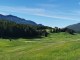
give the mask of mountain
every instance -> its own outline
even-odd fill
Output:
[[[38,24],[30,20],[26,20],[18,17],[17,16],[9,15],[4,15],[0,14],[0,19],[7,20],[15,22],[19,24],[28,24],[32,25],[36,25]]]
[[[78,24],[75,24],[67,26],[67,28],[74,30],[76,32],[80,33],[80,23],[76,23]]]

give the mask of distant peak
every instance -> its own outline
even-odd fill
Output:
[[[17,16],[11,15],[7,15],[5,16],[15,17]]]
[[[32,25],[36,25],[38,24],[33,21],[24,19],[10,14],[11,15],[4,15],[0,14],[0,19],[3,19],[15,22],[19,24],[28,24]]]

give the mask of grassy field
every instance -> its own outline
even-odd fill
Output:
[[[7,39],[0,39],[0,60],[80,60],[80,36],[79,34],[75,35],[71,35],[67,33],[54,33],[56,34],[51,34],[47,37],[42,38],[38,39],[40,38],[34,39],[23,39],[19,38],[21,39],[15,39],[17,40],[13,39],[12,41],[10,41]]]

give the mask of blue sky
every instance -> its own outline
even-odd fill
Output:
[[[6,15],[11,14],[19,17],[24,18],[28,20],[31,20],[39,24],[41,24],[53,27],[57,26],[60,27],[64,27],[72,24],[79,23],[80,21],[80,1],[78,0],[0,0],[0,14],[2,14]]]

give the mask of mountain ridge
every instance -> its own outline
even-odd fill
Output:
[[[80,23],[75,23],[77,24],[73,24],[66,27],[73,30],[76,32],[80,33]]]
[[[4,15],[0,14],[0,19],[1,19],[5,20],[3,19],[15,22],[19,24],[27,24],[34,25],[38,25],[38,24],[30,20],[27,20],[13,15]]]

